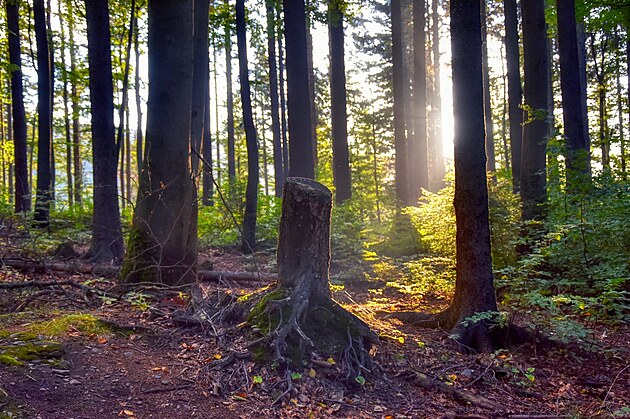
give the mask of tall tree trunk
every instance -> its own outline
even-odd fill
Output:
[[[78,78],[76,60],[77,60],[76,53],[77,47],[74,40],[74,19],[72,5],[73,2],[67,2],[68,8],[68,26],[69,38],[70,60],[70,70],[71,74],[70,83],[71,88],[70,93],[72,109],[72,140],[74,176],[74,202],[81,207],[83,200],[82,192],[83,190],[83,172],[80,145],[80,99],[77,86],[78,82]]]
[[[91,247],[89,253],[93,261],[103,262],[122,259],[123,247],[117,191],[117,153],[114,135],[114,125],[113,116],[114,112],[108,1],[104,0],[91,0],[86,2],[86,17],[87,25],[90,95],[92,115],[92,140],[94,188],[93,197],[94,203]]]
[[[430,150],[432,150],[432,166],[431,171],[433,174],[433,181],[430,180],[430,185],[433,184],[435,189],[442,189],[444,178],[446,172],[442,144],[442,116],[440,68],[440,50],[439,23],[440,17],[438,7],[438,0],[432,0],[432,46],[434,73],[432,100],[431,104],[433,125],[432,132],[432,139],[430,142]]]
[[[49,100],[50,118],[50,166],[51,180],[50,184],[51,208],[54,204],[55,200],[56,174],[55,147],[54,141],[53,128],[54,99],[55,87],[54,88],[55,74],[55,61],[54,57],[55,49],[54,38],[51,23],[51,0],[47,0],[45,9],[46,21],[46,32],[48,40],[49,61],[50,71],[49,86],[50,96]]]
[[[217,78],[218,76],[216,64],[217,64],[217,54],[216,56],[217,49],[213,41],[213,75],[215,98],[215,125],[216,159],[216,181],[220,186],[221,180],[221,164],[220,141],[219,114],[218,85]],[[214,33],[213,38],[214,40]]]
[[[493,173],[496,172],[496,167],[494,141],[494,130],[491,103],[490,80],[490,71],[488,63],[488,49],[487,45],[488,41],[487,26],[487,6],[485,1],[482,1],[480,10],[481,16],[482,44],[482,65],[483,83],[484,105],[485,135],[486,157],[487,155],[486,166],[486,170]]]
[[[315,174],[312,131],[312,119],[304,116],[311,115],[312,103],[312,97],[309,92],[307,41],[306,18],[304,0],[283,0],[285,30],[288,100],[288,125],[290,144],[289,150],[290,176],[314,179]]]
[[[193,47],[194,53],[191,122],[191,147],[197,152],[192,154],[192,169],[196,180],[200,174],[199,171],[200,162],[198,156],[202,151],[202,145],[204,130],[205,107],[207,106],[209,71],[208,73],[209,59],[209,36],[208,32],[209,3],[207,0],[194,0],[194,14]]]
[[[51,162],[52,158],[52,117],[51,66],[46,23],[46,16],[44,0],[34,0],[33,6],[37,49],[38,99],[38,144],[37,167],[37,180],[36,201],[34,219],[41,227],[48,227],[50,222],[50,211],[53,197],[52,192],[53,183]]]
[[[501,133],[502,139],[504,167],[509,173],[511,171],[510,152],[507,136],[508,134],[507,130],[508,114],[508,81],[505,63],[504,46],[501,47],[502,73],[502,86],[503,90],[502,105],[502,115],[501,117],[502,125]]]
[[[608,47],[609,39],[607,35],[604,35],[604,40],[601,41],[601,58],[598,62],[598,52],[595,46],[595,35],[591,35],[590,43],[593,60],[595,75],[597,82],[598,114],[599,136],[599,144],[601,151],[601,160],[604,171],[610,171],[610,143],[608,125],[607,103],[606,99],[607,89],[607,72],[605,64],[606,52]]]
[[[8,34],[9,60],[14,67],[11,73],[11,96],[12,100],[10,111],[12,115],[12,135],[14,147],[15,192],[15,212],[30,212],[31,204],[27,158],[27,132],[23,90],[23,80],[19,25],[19,14],[17,2],[5,1]]]
[[[548,74],[549,70],[548,49],[544,11],[544,0],[533,0],[522,3],[524,58],[524,94],[525,104],[531,109],[523,130],[522,167],[520,189],[523,205],[522,220],[542,220],[545,214],[546,188],[546,138],[548,131],[547,113],[548,101]]]
[[[407,159],[407,140],[405,132],[404,91],[403,66],[402,25],[401,7],[400,0],[391,0],[392,50],[393,80],[393,100],[394,122],[395,169],[395,178],[396,196],[400,204],[409,202],[409,189]]]
[[[124,139],[125,113],[123,113],[123,117],[119,122],[122,127],[123,136],[121,136],[119,144],[117,140],[117,149],[119,157],[118,173],[119,179],[119,187],[120,185],[119,195],[122,209],[126,208],[126,201],[128,198],[125,194],[126,189],[125,188],[125,155],[126,151]]]
[[[266,7],[267,30],[269,78],[270,100],[271,126],[273,146],[275,197],[282,197],[282,190],[284,182],[284,175],[281,136],[279,108],[278,87],[278,72],[276,62],[276,29],[274,0],[266,0]]]
[[[212,141],[211,126],[210,109],[211,105],[210,90],[209,63],[208,64],[208,77],[206,77],[205,96],[204,119],[203,140],[202,149],[204,162],[203,163],[203,187],[202,204],[205,206],[210,206],[214,205],[213,194],[213,156]]]
[[[246,138],[247,149],[248,169],[245,208],[243,224],[242,250],[247,253],[251,253],[256,247],[256,219],[258,199],[259,171],[259,156],[257,136],[252,112],[250,86],[248,75],[248,69],[246,29],[244,0],[236,0],[236,25],[239,65],[239,72],[241,89],[241,100],[243,112],[243,120]]]
[[[309,102],[310,106],[311,128],[312,152],[314,161],[313,164],[315,168],[317,167],[318,157],[317,130],[318,120],[318,113],[316,101],[316,90],[315,86],[316,82],[316,78],[314,70],[313,55],[313,40],[311,30],[311,21],[309,13],[305,8],[306,22],[307,58],[308,80],[308,85],[310,98]],[[305,0],[305,5],[310,11],[311,5],[309,4],[310,0]]]
[[[197,212],[195,186],[192,169],[190,132],[191,128],[191,105],[193,74],[193,0],[179,1],[148,2],[148,43],[149,89],[145,157],[139,181],[139,190],[124,263],[121,272],[121,280],[126,283],[157,282],[168,284],[186,284],[195,281],[197,260]]]
[[[137,122],[136,131],[136,147],[137,173],[139,174],[142,168],[143,162],[143,124],[142,105],[140,89],[141,88],[140,73],[140,59],[139,36],[138,23],[137,16],[134,16],[134,25],[136,29],[134,36],[135,65],[134,84]]]
[[[282,36],[278,36],[278,62],[279,84],[280,108],[280,115],[282,147],[282,156],[284,175],[285,178],[289,176],[290,169],[289,150],[286,108],[285,81],[284,48],[283,50]]]
[[[581,103],[582,109],[583,121],[585,125],[584,129],[586,133],[586,138],[588,142],[586,148],[589,151],[587,155],[588,159],[587,165],[590,172],[591,168],[591,154],[590,150],[591,142],[589,128],[587,98],[588,98],[587,89],[588,86],[586,70],[587,62],[586,41],[585,24],[582,18],[577,21],[577,33],[578,53],[579,69],[580,81],[582,104]]]
[[[522,94],[520,67],[520,59],[518,33],[518,23],[517,4],[516,0],[504,0],[505,24],[505,38],[506,58],[508,89],[508,104],[512,174],[512,180],[513,190],[516,194],[520,189],[523,123]]]
[[[130,115],[130,110],[127,105],[126,112],[126,119],[127,123],[125,135],[125,146],[126,154],[125,158],[126,162],[125,169],[125,174],[126,196],[130,203],[132,198],[131,193],[131,168],[132,164],[131,153],[131,136]]]
[[[328,21],[330,64],[331,110],[332,138],[333,166],[333,176],[335,188],[335,202],[340,204],[351,198],[352,191],[347,132],[346,83],[344,54],[343,0],[329,0],[328,9]]]
[[[72,171],[72,147],[70,123],[69,95],[68,84],[68,69],[66,63],[66,48],[65,25],[62,12],[62,2],[58,1],[58,12],[61,36],[60,43],[60,49],[62,68],[61,72],[62,86],[62,98],[64,113],[64,130],[65,140],[66,162],[66,173],[68,200],[71,209],[74,205],[74,195]]]
[[[231,186],[235,182],[236,176],[235,147],[234,118],[234,112],[232,84],[232,53],[231,28],[230,23],[226,23],[225,32],[226,71],[227,97],[227,142],[228,174],[228,178]],[[225,0],[227,6],[229,0]]]
[[[119,123],[116,142],[118,152],[121,156],[121,161],[124,162],[124,152],[121,152],[123,147],[125,122],[125,113],[128,107],[129,76],[131,59],[131,50],[133,38],[135,20],[135,12],[136,4],[135,0],[132,0],[129,23],[129,29],[127,32],[127,39],[124,63],[124,71],[122,91],[122,98],[119,110]],[[124,166],[121,162],[121,192],[122,190],[124,195],[125,188],[123,183],[124,177]],[[129,120],[125,123],[129,126]],[[123,208],[124,206],[124,197],[123,199]]]
[[[582,113],[582,104],[584,100],[581,96],[583,90],[581,86],[581,80],[579,72],[578,44],[577,39],[575,11],[575,0],[557,0],[558,28],[558,42],[560,62],[562,100],[566,158],[566,174],[567,192],[572,193],[577,192],[579,186],[588,180],[589,166],[588,132],[585,117]]]
[[[409,161],[410,177],[410,204],[417,205],[423,189],[429,189],[429,174],[427,128],[427,94],[426,71],[426,20],[425,15],[426,9],[425,0],[413,0],[413,61],[414,67],[412,84],[413,88],[413,102],[412,117],[414,121],[413,125],[414,129],[409,146],[411,157]]]

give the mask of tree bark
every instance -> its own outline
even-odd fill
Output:
[[[508,86],[508,105],[511,156],[513,192],[517,193],[520,189],[522,142],[523,125],[522,94],[520,67],[520,57],[518,37],[518,22],[517,5],[516,0],[504,0],[505,26],[505,37],[506,59]]]
[[[277,361],[301,368],[301,360],[314,349],[335,356],[345,352],[342,365],[350,381],[363,373],[370,363],[368,351],[377,338],[365,323],[332,300],[329,282],[330,242],[330,221],[332,202],[332,194],[326,187],[312,180],[304,178],[286,178],[284,189],[277,255],[278,269],[278,287],[260,295],[249,314],[248,321],[270,335],[273,358]]]
[[[289,176],[290,169],[289,150],[286,106],[285,83],[285,67],[284,52],[282,40],[282,36],[278,36],[277,42],[278,44],[278,61],[280,108],[280,114],[282,146],[282,158],[283,162],[284,178]]]
[[[236,25],[239,65],[239,72],[241,91],[241,101],[243,113],[243,120],[246,138],[248,169],[245,208],[243,224],[242,250],[247,253],[253,252],[256,247],[256,220],[258,201],[259,171],[259,153],[257,136],[252,111],[250,85],[248,75],[248,67],[246,29],[244,0],[236,0]]]
[[[488,63],[488,49],[487,45],[488,41],[487,28],[487,6],[485,1],[482,1],[480,11],[481,15],[482,41],[482,65],[483,83],[484,105],[485,135],[486,157],[486,170],[492,173],[496,172],[495,150],[494,141],[494,130],[491,104],[490,81],[490,71]]]
[[[70,60],[70,74],[71,72],[70,85],[71,89],[70,92],[72,111],[72,138],[74,177],[74,202],[81,207],[83,201],[82,197],[83,187],[83,172],[80,145],[80,99],[78,91],[78,80],[76,61],[76,51],[77,47],[74,40],[74,19],[72,6],[72,2],[68,2],[68,26],[69,38]]]
[[[548,75],[549,69],[547,36],[543,0],[533,0],[522,3],[524,58],[524,95],[525,103],[529,108],[529,114],[523,130],[522,167],[520,189],[523,206],[522,217],[523,221],[534,220],[542,220],[545,214],[546,192],[546,148],[548,129]]]
[[[124,152],[120,153],[123,147],[125,120],[125,115],[128,105],[129,77],[131,58],[131,50],[133,39],[135,16],[135,11],[136,5],[135,0],[132,0],[129,23],[129,29],[127,32],[127,41],[125,54],[124,71],[122,91],[122,98],[119,110],[119,123],[116,142],[117,146],[118,154],[121,154],[121,161],[124,162]],[[122,181],[125,176],[121,176],[121,192],[125,189]],[[121,163],[121,175],[124,171],[124,165]],[[127,127],[129,124],[127,120]]]
[[[86,11],[90,84],[90,99],[92,114],[92,137],[94,192],[93,191],[94,205],[91,247],[89,253],[94,262],[121,260],[123,253],[123,246],[117,190],[117,153],[114,135],[114,121],[113,88],[110,43],[108,0],[86,1]]]
[[[274,172],[275,196],[282,197],[282,190],[284,182],[284,174],[281,135],[279,108],[278,85],[278,75],[276,55],[276,28],[274,0],[266,0],[266,7],[267,31],[269,77],[271,126],[273,146]]]
[[[588,133],[585,117],[582,113],[582,102],[583,104],[581,81],[579,70],[578,49],[574,0],[557,0],[558,28],[558,40],[560,63],[562,99],[566,161],[566,174],[567,192],[572,193],[577,192],[580,185],[587,181],[589,170],[588,164],[589,160]]]
[[[141,171],[143,162],[143,125],[142,104],[140,90],[141,86],[140,77],[140,55],[139,39],[138,20],[135,16],[135,23],[136,29],[134,39],[135,61],[135,71],[134,84],[137,120],[136,133],[136,148],[137,170],[138,175]]]
[[[283,0],[285,30],[288,103],[288,125],[290,145],[289,153],[290,167],[290,176],[298,176],[313,179],[315,175],[312,130],[312,119],[310,118],[313,99],[309,92],[308,61],[307,52],[306,19],[304,0]]]
[[[432,44],[433,66],[433,91],[431,97],[431,104],[432,136],[429,142],[430,156],[430,179],[429,184],[432,190],[439,190],[444,186],[445,167],[442,142],[441,111],[440,48],[439,31],[439,19],[438,0],[432,0]]]
[[[209,43],[208,39],[209,13],[209,2],[206,0],[194,0],[193,57],[193,77],[191,119],[191,146],[197,153],[201,154],[204,131],[204,127],[205,109],[207,105],[208,87],[209,71],[208,73],[209,59]],[[196,180],[200,174],[199,169],[200,163],[198,155],[194,153],[192,155],[192,170]]]
[[[344,55],[344,32],[343,21],[344,17],[343,0],[329,0],[328,9],[328,22],[330,66],[332,145],[333,165],[333,177],[335,188],[335,202],[340,204],[351,198],[352,193],[347,132],[346,83]]]
[[[409,188],[407,158],[407,140],[405,130],[404,87],[403,71],[402,20],[400,0],[391,0],[391,7],[392,55],[393,77],[393,101],[394,123],[395,170],[395,180],[396,196],[399,203],[407,203],[409,200]]]
[[[5,1],[8,34],[9,62],[14,66],[11,72],[11,94],[12,100],[11,105],[14,152],[15,190],[15,213],[27,212],[31,211],[31,203],[27,158],[27,133],[23,89],[23,80],[19,25],[19,14],[17,2]]]
[[[52,116],[51,67],[44,0],[34,0],[33,6],[34,12],[34,22],[37,46],[38,102],[38,140],[36,201],[34,219],[41,227],[48,227],[50,222],[50,213],[53,197],[53,185],[51,160],[53,159],[52,150]]]
[[[429,181],[427,127],[427,100],[426,69],[426,35],[425,0],[413,0],[413,60],[414,68],[412,84],[413,88],[413,105],[412,114],[414,131],[409,145],[410,151],[410,204],[417,205],[422,193],[422,189],[429,189]]]
[[[123,283],[156,282],[168,284],[186,284],[195,281],[197,260],[197,212],[195,186],[192,169],[190,135],[191,123],[190,119],[193,71],[193,1],[148,2],[149,29],[148,42],[149,88],[145,158],[139,181],[139,190],[125,258],[120,277]]]
[[[66,175],[67,185],[68,203],[70,208],[74,207],[74,195],[72,163],[72,147],[70,121],[69,96],[68,83],[68,70],[66,62],[66,47],[65,24],[62,12],[61,0],[58,4],[58,14],[59,18],[61,39],[60,40],[60,59],[62,67],[61,73],[62,85],[62,98],[64,114],[63,120],[64,124],[65,149],[66,153]]]
[[[226,64],[227,104],[227,138],[228,178],[230,185],[230,190],[232,189],[236,178],[235,142],[234,121],[234,110],[232,84],[232,57],[231,24],[229,21],[225,23],[225,42]],[[225,0],[226,6],[229,6],[229,1]]]
[[[203,162],[203,187],[202,204],[205,206],[210,206],[214,205],[213,192],[214,188],[213,181],[213,156],[212,141],[211,126],[210,109],[211,105],[210,90],[210,80],[209,75],[206,79],[205,93],[204,124],[202,149],[204,162]],[[209,65],[208,67],[208,76],[209,74]]]

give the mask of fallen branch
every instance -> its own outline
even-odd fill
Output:
[[[467,402],[482,408],[494,411],[505,411],[505,407],[498,403],[492,401],[487,398],[463,389],[460,389],[453,386],[432,378],[422,373],[416,372],[415,377],[414,384],[430,389],[436,389],[441,392],[449,395],[460,402]]]
[[[142,393],[145,394],[151,394],[167,392],[182,390],[190,388],[194,385],[192,384],[185,384],[183,385],[166,387],[162,387],[144,390]]]

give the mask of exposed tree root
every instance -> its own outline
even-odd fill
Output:
[[[414,379],[414,384],[429,389],[436,389],[441,392],[449,395],[459,402],[470,403],[478,407],[496,412],[502,412],[506,410],[504,406],[485,397],[463,389],[456,388],[455,386],[449,385],[439,380],[434,379],[422,373],[416,372]]]

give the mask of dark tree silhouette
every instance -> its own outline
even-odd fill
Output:
[[[227,113],[227,153],[228,179],[232,186],[236,179],[235,141],[234,110],[232,84],[232,24],[229,11],[225,21],[225,42],[226,64],[226,81],[227,97],[226,101]],[[225,0],[226,10],[230,11],[229,4],[229,0]]]
[[[24,104],[22,64],[21,59],[18,3],[13,1],[5,1],[8,35],[9,61],[12,66],[11,77],[11,95],[12,99],[11,106],[13,128],[15,184],[15,213],[31,211],[31,202],[29,182],[27,167],[27,144],[26,117]]]
[[[275,4],[275,0],[266,0],[266,7],[268,54],[269,78],[271,123],[273,147],[275,197],[281,197],[284,180],[284,163],[282,146],[279,107],[278,84],[278,75],[276,55],[276,33]]]
[[[335,203],[342,203],[351,197],[352,192],[347,133],[346,84],[344,54],[344,24],[343,26],[345,4],[344,0],[329,0],[328,11],[328,21],[330,65],[331,111],[333,165],[333,177],[335,188]]]
[[[518,17],[516,0],[504,0],[505,26],[505,38],[506,60],[508,87],[508,106],[510,139],[513,191],[517,193],[520,188],[521,162],[523,110],[521,109],[522,101],[522,92],[520,70],[520,57],[518,37]]]
[[[46,23],[46,14],[44,0],[34,0],[33,6],[35,31],[37,48],[38,102],[38,141],[37,164],[37,179],[36,198],[34,219],[41,227],[48,227],[50,220],[50,211],[53,198],[53,177],[51,160],[53,159],[52,148],[52,115],[51,66]]]
[[[259,159],[258,142],[253,117],[251,99],[250,85],[248,75],[248,69],[246,29],[244,0],[236,0],[236,25],[239,65],[239,72],[241,91],[241,101],[243,113],[243,120],[246,137],[248,168],[245,209],[244,215],[243,226],[242,248],[245,253],[252,253],[256,246],[256,219],[258,199],[259,173],[259,168],[258,163]]]
[[[121,280],[126,283],[155,282],[170,284],[185,284],[195,281],[198,245],[196,215],[195,184],[192,171],[190,133],[193,68],[193,0],[151,1],[148,5],[148,47],[149,89],[145,156],[139,180],[139,190],[125,258],[121,273]]]
[[[413,37],[414,41],[413,60],[414,64],[413,89],[413,106],[414,132],[409,145],[410,151],[409,169],[410,177],[410,203],[416,206],[421,195],[421,190],[429,187],[427,128],[427,97],[426,74],[426,37],[425,33],[426,21],[425,15],[426,9],[425,0],[413,0]]]
[[[192,99],[191,110],[191,146],[197,153],[201,153],[204,130],[205,108],[208,106],[207,103],[209,72],[209,32],[208,28],[209,22],[209,2],[206,0],[194,0],[193,50],[194,50]],[[200,162],[197,154],[192,153],[192,169],[196,177],[199,176],[199,168]]]
[[[286,55],[287,87],[287,100],[288,116],[290,175],[313,179],[315,174],[313,147],[311,109],[313,100],[309,92],[309,84],[307,58],[306,19],[304,0],[283,0],[285,31]]]
[[[544,0],[532,0],[522,3],[524,70],[524,95],[525,105],[528,109],[528,119],[525,123],[523,131],[522,160],[522,168],[520,186],[521,197],[523,204],[522,220],[541,220],[545,214],[546,190],[546,148],[548,129],[548,86],[549,58],[545,17],[544,12],[545,8]]]
[[[487,6],[485,1],[481,1],[481,6],[482,44],[482,66],[483,78],[484,100],[485,137],[487,162],[486,167],[487,171],[496,172],[496,167],[494,143],[494,133],[491,104],[490,81],[490,71],[488,62],[487,33]]]
[[[391,0],[391,6],[392,54],[393,78],[393,95],[394,127],[395,165],[395,177],[396,197],[400,203],[409,203],[409,195],[407,143],[405,128],[403,62],[402,16],[400,0]]]
[[[582,95],[581,79],[579,73],[578,46],[576,29],[575,6],[574,0],[557,0],[558,28],[558,44],[560,60],[561,86],[566,156],[566,163],[567,191],[575,191],[578,185],[586,180],[584,175],[589,174],[589,150],[588,127],[586,116],[582,113],[583,109],[582,103],[586,100]]]
[[[89,252],[92,259],[99,262],[117,260],[123,257],[123,244],[118,203],[116,174],[117,168],[117,152],[114,135],[114,112],[108,1],[104,0],[86,1],[86,11],[90,84],[90,97],[92,116],[92,149],[93,153],[94,203],[91,247]]]

